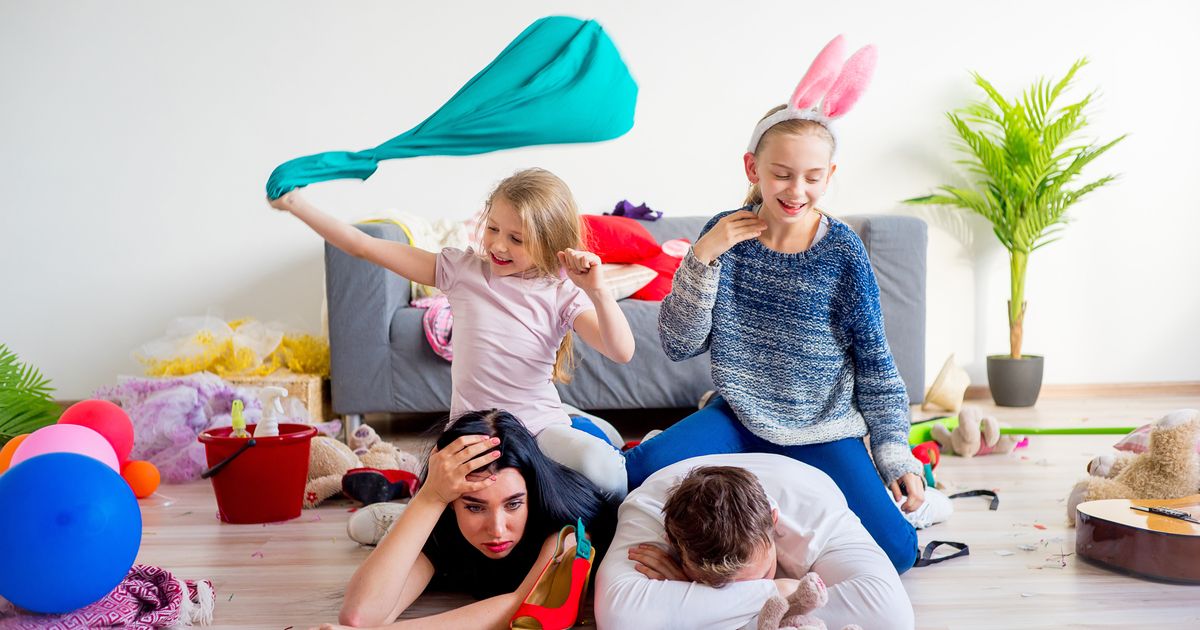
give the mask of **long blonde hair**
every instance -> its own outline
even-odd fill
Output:
[[[769,138],[779,135],[787,134],[792,135],[814,135],[824,138],[830,143],[831,153],[837,148],[835,138],[826,126],[814,120],[804,119],[793,119],[780,122],[767,129],[762,135],[754,152],[756,159]],[[751,185],[742,205],[756,205],[761,204],[763,200],[759,185],[756,183]],[[760,121],[784,109],[787,105],[780,105],[771,109],[762,117]]]
[[[551,172],[540,168],[531,168],[519,171],[501,181],[489,196],[484,216],[484,222],[491,211],[493,200],[501,196],[509,202],[521,219],[525,246],[539,275],[558,279],[561,269],[557,253],[567,248],[582,249],[584,240],[584,229],[575,200],[568,186]],[[573,344],[573,333],[568,330],[557,350],[552,378],[557,382],[569,383],[574,365]]]

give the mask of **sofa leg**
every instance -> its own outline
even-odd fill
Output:
[[[343,442],[349,443],[350,438],[353,434],[362,424],[362,415],[358,414],[345,414],[343,422]]]

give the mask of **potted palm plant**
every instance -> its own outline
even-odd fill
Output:
[[[0,343],[0,446],[19,436],[56,422],[62,411],[61,407],[52,400],[49,380],[42,376],[36,368],[20,362],[19,358],[4,345]]]
[[[1105,144],[1083,142],[1076,136],[1087,126],[1086,110],[1095,93],[1062,107],[1055,103],[1087,60],[1077,60],[1060,81],[1037,80],[1019,99],[1007,100],[981,75],[972,72],[976,85],[984,91],[986,98],[947,114],[967,157],[963,162],[976,180],[968,187],[941,185],[937,193],[906,200],[910,204],[952,206],[976,213],[989,220],[998,239],[1008,252],[1011,272],[1011,293],[1007,308],[1010,333],[1010,354],[989,356],[987,364],[989,387],[998,406],[1033,406],[1040,392],[1044,357],[1022,354],[1023,326],[1026,308],[1023,289],[1031,253],[1058,239],[1067,221],[1066,211],[1085,195],[1113,181],[1116,175],[1107,175],[1084,185],[1075,183],[1083,168],[1127,136],[1123,135]]]

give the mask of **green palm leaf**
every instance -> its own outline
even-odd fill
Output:
[[[5,344],[0,344],[0,446],[17,436],[56,422],[63,409],[50,397],[53,390],[48,379],[31,366],[22,364],[17,356]]]

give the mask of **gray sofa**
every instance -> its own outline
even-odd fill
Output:
[[[451,391],[450,364],[432,352],[422,330],[423,309],[409,307],[410,285],[406,279],[327,245],[325,258],[331,353],[332,407],[355,423],[361,414],[378,412],[411,413],[448,411]],[[577,343],[577,363],[572,384],[558,386],[564,402],[586,410],[674,408],[694,406],[702,393],[712,387],[708,355],[676,363],[669,360],[662,351],[657,330],[658,302],[625,300],[620,303],[636,337],[636,355],[628,365],[616,365],[582,343]],[[842,217],[863,239],[879,282],[887,337],[912,403],[921,403],[924,390],[924,363],[926,256],[926,224],[911,216],[861,215]],[[642,223],[660,243],[675,238],[695,239],[708,217],[675,217]],[[357,226],[373,236],[408,242],[402,230],[393,224],[379,223]]]

